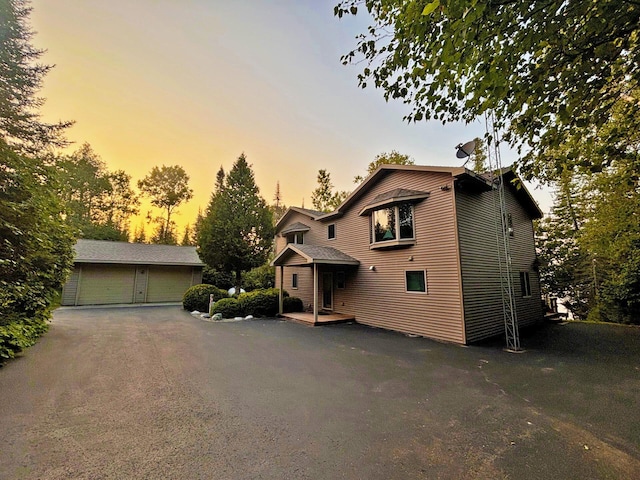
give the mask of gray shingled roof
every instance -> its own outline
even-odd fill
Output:
[[[204,266],[194,247],[190,246],[155,245],[97,240],[79,239],[75,246],[75,263],[84,263],[125,264],[156,265]]]
[[[286,248],[276,257],[272,263],[274,265],[279,265],[280,258],[287,257],[293,253],[297,254],[306,259],[305,264],[311,265],[315,263],[319,264],[358,265],[360,262],[356,259],[334,248],[314,245],[300,244],[288,244]]]
[[[310,227],[300,222],[295,222],[280,233],[283,235],[285,235],[289,233],[296,232],[305,232],[310,230]]]

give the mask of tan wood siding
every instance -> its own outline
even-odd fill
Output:
[[[354,315],[358,323],[460,343],[464,342],[460,281],[454,217],[453,190],[440,190],[442,186],[453,184],[450,173],[395,171],[380,180],[355,202],[343,216],[323,223],[310,220],[304,215],[294,214],[288,219],[287,224],[300,221],[312,227],[305,235],[305,243],[331,246],[359,260],[361,265],[347,270],[346,289],[334,292],[334,312]],[[369,217],[357,214],[378,195],[397,188],[407,188],[431,192],[428,198],[415,206],[414,219],[416,240],[415,245],[405,248],[386,250],[370,250]],[[405,270],[427,270],[428,293],[409,293],[405,291]],[[336,239],[327,241],[327,224],[336,223]],[[334,271],[344,269],[320,265],[319,278],[324,270]],[[285,267],[285,281],[292,271],[292,267]],[[278,238],[277,244],[279,249],[283,248],[284,242]],[[319,302],[321,302],[321,282],[319,281]],[[368,270],[374,264],[375,271]],[[312,280],[312,268],[309,276]]]
[[[290,296],[299,298],[303,301],[304,309],[311,308],[313,301],[313,267],[284,267],[283,286],[284,290],[288,292]],[[292,285],[292,278],[293,274],[298,274],[298,287],[294,289]],[[276,287],[280,286],[280,267],[276,267]]]
[[[119,265],[101,265],[83,265],[82,270],[79,288],[78,300],[77,305],[89,305],[131,303],[133,302],[135,275],[136,267]]]
[[[75,305],[77,296],[80,275],[81,267],[76,265],[73,269],[69,278],[63,287],[61,299],[61,305],[66,306]]]
[[[186,290],[191,286],[192,278],[192,267],[155,266],[149,268],[148,277],[146,301],[151,303],[156,302],[174,302],[181,301]]]
[[[504,333],[504,326],[496,234],[496,208],[492,192],[472,193],[456,190],[457,214],[462,279],[464,295],[464,310],[467,342],[477,341],[484,338]],[[506,200],[507,208],[513,219],[514,236],[509,238],[512,260],[511,268],[519,327],[529,325],[541,319],[540,293],[538,275],[533,266],[536,257],[533,236],[533,228],[531,219],[508,188]],[[520,290],[519,271],[528,271],[530,275],[532,294],[530,298],[522,298]]]

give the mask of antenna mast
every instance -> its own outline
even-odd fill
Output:
[[[513,283],[511,272],[512,263],[511,259],[509,226],[508,215],[506,207],[505,192],[499,143],[498,130],[493,110],[489,113],[485,113],[485,124],[488,140],[487,156],[489,165],[490,177],[493,190],[494,210],[500,216],[495,216],[496,238],[503,310],[507,350],[516,352],[521,350]]]

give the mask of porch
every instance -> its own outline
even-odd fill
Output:
[[[294,313],[285,313],[281,314],[281,317],[300,323],[314,326],[332,324],[343,323],[351,321],[355,321],[355,316],[336,313],[323,313],[319,312],[317,316],[317,320],[314,320],[315,316],[313,312],[296,312]]]

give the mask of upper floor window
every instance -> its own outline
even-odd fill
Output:
[[[334,224],[329,224],[327,228],[327,238],[330,239],[335,239],[336,237],[336,225]]]
[[[395,241],[412,240],[415,238],[414,229],[414,223],[413,206],[408,203],[403,203],[375,210],[371,214],[372,222],[372,244]],[[400,244],[405,242],[396,242]]]
[[[304,244],[304,233],[300,232],[295,232],[297,233],[292,233],[287,235],[287,244],[291,243],[296,244]]]

